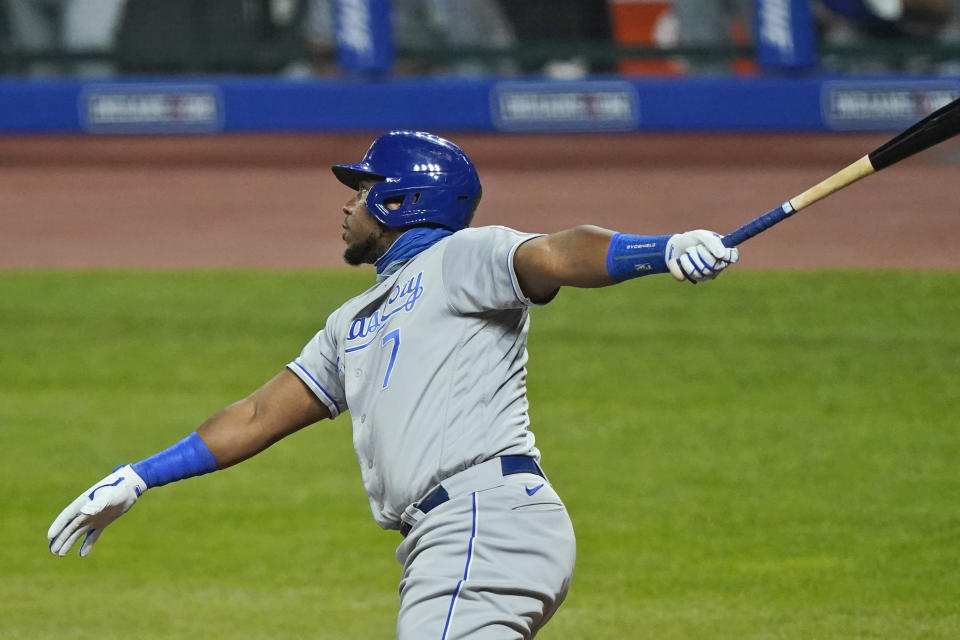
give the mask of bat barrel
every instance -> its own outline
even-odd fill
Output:
[[[877,171],[889,166],[948,139],[960,132],[960,99],[957,99],[936,111],[876,149],[869,154],[870,160]]]

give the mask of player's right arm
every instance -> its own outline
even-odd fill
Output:
[[[694,283],[715,278],[725,268],[739,259],[738,249],[723,246],[720,235],[710,231],[698,230],[677,234],[648,236],[618,233],[589,224],[530,239],[518,247],[514,256],[513,265],[521,288],[526,296],[535,301],[549,300],[562,286],[593,288],[606,286],[644,275],[669,272],[679,281],[687,280]]]
[[[86,556],[106,526],[128,510],[147,489],[230,466],[253,456],[284,437],[310,424],[331,416],[331,410],[289,369],[285,369],[249,396],[219,411],[186,438],[169,448],[135,464],[122,466],[80,495],[58,516],[48,530],[49,550],[62,557],[84,535],[80,556]]]

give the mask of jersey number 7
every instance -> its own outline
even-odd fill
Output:
[[[392,350],[382,386],[382,389],[387,388],[389,381],[397,356],[400,344],[400,331],[398,328],[383,336],[381,344],[386,345],[389,341],[393,341]]]

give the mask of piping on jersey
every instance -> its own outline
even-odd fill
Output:
[[[526,299],[518,289],[519,283],[513,265],[513,257],[516,252],[523,243],[523,241],[514,247],[508,254],[507,259],[507,269],[513,291],[515,296],[519,302],[526,303]]]
[[[340,412],[340,408],[338,404],[334,398],[323,387],[298,361],[294,360],[293,363],[314,383],[333,404],[337,410],[338,414]]]

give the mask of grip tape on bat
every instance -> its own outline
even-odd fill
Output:
[[[740,244],[797,212],[788,200],[778,207],[766,213],[743,225],[729,234],[723,237],[722,242],[727,248],[734,247]]]

